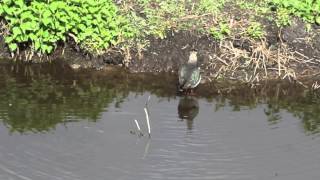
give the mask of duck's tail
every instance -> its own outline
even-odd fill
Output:
[[[185,89],[183,88],[185,84],[185,83],[182,84],[178,83],[176,87],[177,87],[177,94],[180,95],[184,93],[185,91]]]

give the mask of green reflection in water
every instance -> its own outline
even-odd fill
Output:
[[[265,116],[266,115],[267,119],[271,125],[277,124],[285,116],[280,112],[285,111],[291,113],[295,117],[301,119],[303,128],[307,134],[315,134],[320,132],[320,99],[319,92],[308,90],[298,85],[290,84],[268,83],[256,89],[251,89],[246,87],[234,90],[227,94],[223,96],[218,96],[215,98],[216,102],[215,111],[218,111],[220,108],[228,106],[232,108],[234,112],[235,111],[240,111],[244,109],[253,109],[260,105],[263,105],[264,111]]]
[[[22,133],[29,132],[45,132],[55,128],[58,123],[67,123],[81,120],[96,121],[100,119],[102,112],[107,111],[109,104],[113,102],[116,107],[120,107],[122,101],[128,96],[129,92],[142,93],[145,89],[161,96],[171,96],[175,94],[167,94],[176,91],[168,89],[160,88],[172,80],[166,75],[162,84],[153,80],[154,76],[150,75],[144,75],[131,78],[128,73],[114,69],[104,72],[90,72],[86,71],[78,72],[73,72],[67,67],[65,67],[61,64],[28,65],[10,64],[2,64],[0,67],[0,120],[9,128],[11,132],[18,132]],[[174,84],[171,88],[175,89]]]
[[[176,97],[176,77],[169,74],[131,74],[116,68],[103,71],[82,71],[74,72],[58,61],[54,63],[26,65],[4,63],[0,64],[0,119],[8,128],[11,132],[27,133],[30,132],[46,132],[55,128],[57,124],[65,124],[71,122],[83,120],[95,122],[100,119],[103,112],[107,110],[110,104],[120,108],[122,102],[130,93],[141,94],[147,91],[163,99],[169,100]],[[307,134],[314,134],[320,132],[320,98],[317,93],[305,90],[302,87],[290,84],[275,84],[269,83],[252,89],[245,86],[236,88],[231,86],[222,90],[215,85],[202,85],[197,91],[199,97],[204,97],[215,104],[215,111],[219,111],[223,107],[231,107],[233,111],[240,111],[244,109],[254,109],[259,106],[263,105],[265,115],[270,124],[277,124],[283,117],[282,111],[286,111],[301,119],[302,126]],[[193,120],[198,114],[199,109],[197,99],[191,98],[181,98],[178,108],[178,117],[186,120],[188,129],[192,129]],[[217,94],[218,90],[223,94]]]
[[[49,76],[40,75],[38,79],[32,79],[30,83],[26,84],[17,83],[17,80],[13,78],[7,78],[4,85],[0,90],[0,97],[2,100],[0,103],[0,108],[7,113],[0,113],[0,119],[3,119],[4,124],[8,125],[12,131],[16,131],[20,132],[29,131],[39,132],[46,131],[54,127],[58,123],[64,123],[77,120],[78,119],[87,119],[90,121],[95,121],[99,119],[101,114],[108,105],[110,103],[114,100],[120,101],[127,95],[124,91],[117,92],[113,89],[106,86],[102,86],[96,85],[90,81],[82,84],[62,84],[58,83]]]

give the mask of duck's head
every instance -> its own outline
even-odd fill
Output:
[[[196,64],[197,62],[197,50],[196,49],[192,49],[190,52],[188,63],[191,64]]]

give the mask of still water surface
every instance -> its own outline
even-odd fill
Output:
[[[320,179],[320,139],[318,135],[320,122],[319,109],[320,102],[316,95],[289,88],[282,89],[279,84],[257,94],[246,91],[237,91],[236,95],[211,96],[200,87],[197,97],[180,97],[175,95],[175,77],[167,74],[153,75],[148,74],[135,76],[121,71],[111,70],[107,72],[73,72],[62,65],[51,64],[26,66],[2,63],[0,69],[0,180],[98,180],[115,179],[128,180],[175,179],[264,180],[276,179],[283,180],[313,180]],[[139,137],[135,134],[136,130],[134,119],[139,121],[144,133],[146,133],[145,115],[143,109],[149,96],[151,97],[148,106],[150,114],[152,133],[151,139],[146,136]]]

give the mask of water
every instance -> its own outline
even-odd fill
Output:
[[[95,72],[85,71],[73,72],[61,64],[16,65],[1,63],[0,71],[0,180],[96,180],[115,179],[128,180],[173,179],[262,180],[278,179],[285,180],[314,180],[320,178],[320,139],[318,134],[320,122],[319,109],[320,102],[317,95],[282,85],[271,85],[258,91],[246,90],[235,90],[227,95],[214,95],[212,89],[201,86],[198,90],[198,96],[186,98],[175,96],[175,77],[169,74],[152,75],[148,74],[133,75],[117,70],[110,70],[106,72]],[[145,116],[143,109],[149,96],[148,110],[150,114],[152,133],[149,139],[147,135]],[[133,119],[138,119],[145,136],[138,137]]]

